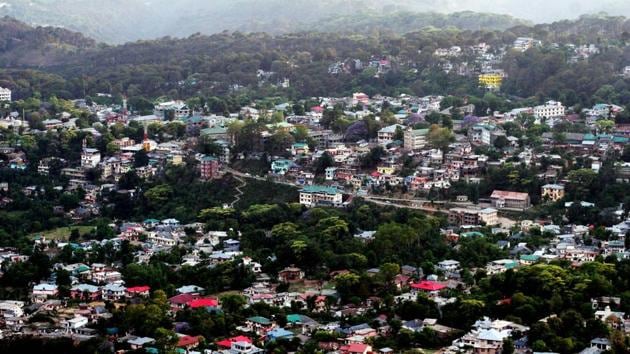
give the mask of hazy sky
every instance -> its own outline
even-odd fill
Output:
[[[455,11],[468,10],[509,14],[513,16],[527,19],[536,22],[545,22],[577,17],[581,14],[605,11],[612,15],[630,15],[630,0],[445,0],[444,3],[447,11]],[[409,0],[408,3],[418,6],[431,6],[432,1],[418,0]]]

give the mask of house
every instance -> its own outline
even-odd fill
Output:
[[[493,275],[505,272],[511,269],[515,269],[520,264],[516,261],[511,259],[501,259],[499,260],[495,260],[488,263],[486,267],[486,273],[489,275]]]
[[[50,298],[56,297],[59,294],[57,285],[51,284],[38,284],[33,287],[32,294],[32,298],[34,302],[43,302]]]
[[[493,72],[489,73],[483,73],[479,75],[479,86],[482,87],[493,90],[500,88],[503,80],[504,74],[497,72]]]
[[[412,283],[411,285],[412,293],[422,292],[435,294],[447,287],[444,284],[434,281],[425,280],[418,283]]]
[[[70,291],[70,295],[72,299],[78,299],[88,301],[93,301],[98,300],[101,296],[101,291],[99,287],[93,285],[87,284],[79,284],[72,287]]]
[[[278,278],[281,282],[288,283],[293,283],[301,281],[304,279],[304,273],[300,268],[294,267],[288,267],[278,272]]]
[[[449,210],[448,219],[449,224],[458,226],[467,225],[481,225],[482,223],[486,225],[494,225],[498,224],[498,211],[493,208],[476,209],[470,208],[453,208]]]
[[[271,173],[275,175],[279,175],[281,176],[285,175],[293,166],[294,164],[291,160],[279,159],[281,160],[276,160],[272,162],[271,167]]]
[[[530,201],[530,196],[526,193],[514,192],[510,191],[494,190],[490,197],[493,206],[500,209],[503,208],[519,209],[523,210],[528,208],[531,206]]]
[[[613,348],[612,347],[610,340],[606,338],[593,338],[590,343],[591,347],[589,348],[594,349],[595,349],[599,352],[609,351]]]
[[[437,268],[445,273],[455,273],[459,272],[460,268],[460,262],[459,262],[455,260],[445,260],[438,262],[437,267]]]
[[[223,351],[220,353],[229,354],[260,354],[266,352],[262,349],[258,348],[251,343],[243,341],[237,342],[232,342],[229,351]]]
[[[85,327],[88,323],[88,318],[85,317],[80,315],[77,315],[77,316],[64,322],[64,328],[67,334],[68,333],[73,333],[77,331],[79,329]]]
[[[215,298],[197,298],[187,302],[187,306],[193,309],[200,308],[206,308],[210,307],[213,308],[217,308],[219,305],[219,301]]]
[[[292,156],[305,155],[309,154],[310,150],[308,144],[304,143],[293,143],[291,147],[291,152]]]
[[[108,300],[119,300],[125,297],[126,292],[126,288],[123,286],[118,284],[112,283],[110,283],[105,285],[102,289],[102,295],[103,299]]]
[[[243,329],[247,332],[252,332],[258,335],[264,335],[268,332],[275,328],[275,323],[268,319],[264,317],[260,316],[255,316],[246,319],[245,323],[245,327]]]
[[[476,124],[471,127],[468,132],[468,136],[472,144],[488,145],[492,145],[499,136],[506,136],[505,131],[501,128],[493,124],[483,124],[479,123],[481,124]]]
[[[514,41],[513,46],[514,49],[519,51],[524,52],[528,49],[532,48],[536,42],[533,38],[527,37],[519,37]]]
[[[372,352],[373,351],[371,346],[366,344],[359,343],[355,343],[353,344],[345,345],[340,347],[339,350],[340,354],[367,354]]]
[[[220,164],[219,160],[213,157],[209,156],[204,156],[200,158],[199,169],[201,179],[208,180],[220,177]]]
[[[12,100],[12,92],[10,89],[2,87],[0,87],[0,101],[3,102],[11,102]]]
[[[540,118],[550,118],[561,117],[565,116],[565,108],[561,102],[553,101],[549,101],[544,105],[540,105],[533,108],[533,113],[535,117]]]
[[[100,162],[101,160],[101,156],[100,152],[96,149],[90,148],[85,148],[82,150],[81,157],[81,167],[89,169],[90,168],[96,168]]]
[[[334,187],[321,186],[317,185],[311,185],[303,188],[300,192],[300,204],[310,207],[321,205],[340,207],[343,203],[343,194]]]
[[[178,348],[184,349],[188,352],[192,349],[198,347],[201,342],[204,338],[201,336],[195,336],[181,335],[176,346]]]
[[[201,287],[194,285],[187,285],[176,289],[177,293],[182,294],[198,294],[202,293],[205,289]]]
[[[394,124],[383,128],[378,131],[377,140],[379,144],[386,144],[392,142],[396,136],[397,132],[400,131],[402,132],[405,128],[403,125],[398,124]]]
[[[251,344],[252,340],[248,337],[244,336],[238,336],[226,339],[216,342],[217,347],[227,348],[231,348],[233,343],[239,343],[239,342],[243,343],[247,343]]]
[[[150,287],[148,286],[138,286],[134,287],[130,287],[126,289],[126,295],[128,298],[139,297],[148,297],[150,292]]]
[[[294,337],[294,333],[285,329],[281,328],[275,328],[268,332],[267,332],[266,336],[268,341],[273,341],[279,339],[284,339],[289,340],[293,338]]]
[[[546,199],[555,202],[564,198],[565,194],[565,189],[564,185],[558,184],[547,184],[542,187],[541,199]]]
[[[133,338],[128,340],[127,342],[130,346],[132,350],[136,350],[141,349],[145,346],[147,345],[151,345],[155,343],[155,339],[148,337],[135,337]]]

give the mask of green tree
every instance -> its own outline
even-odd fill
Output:
[[[455,141],[455,137],[451,130],[447,128],[443,128],[435,124],[430,127],[428,138],[429,144],[435,148],[439,149],[445,152],[447,151],[450,144]]]

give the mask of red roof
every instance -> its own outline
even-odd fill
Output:
[[[323,112],[324,109],[320,106],[313,106],[311,109],[311,111],[319,113]]]
[[[431,281],[422,281],[419,283],[415,283],[411,285],[412,288],[427,291],[438,291],[444,289],[446,286],[443,284],[437,282]]]
[[[127,292],[132,293],[141,293],[150,291],[150,287],[148,286],[136,286],[138,287],[133,287],[127,288]]]
[[[170,298],[169,301],[171,304],[182,305],[186,304],[194,300],[196,297],[190,294],[180,294]]]
[[[340,349],[341,352],[352,353],[365,353],[369,348],[369,346],[365,344],[361,344],[355,343],[356,344],[351,344],[344,346],[343,345]]]
[[[217,307],[218,305],[218,300],[214,298],[199,298],[201,299],[196,299],[189,302],[186,304],[192,308],[209,307]]]
[[[177,347],[187,347],[189,346],[198,344],[200,340],[200,337],[188,336],[182,336],[184,337],[180,337],[178,342]]]
[[[236,336],[238,337],[229,338],[215,343],[219,346],[226,348],[231,348],[231,344],[237,342],[246,342],[251,344],[252,340],[249,338],[245,336]]]

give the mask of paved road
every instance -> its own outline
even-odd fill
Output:
[[[398,208],[403,208],[426,211],[432,213],[448,213],[448,208],[455,206],[458,207],[489,207],[492,205],[480,204],[476,205],[471,202],[432,201],[424,199],[412,199],[396,198],[377,196],[360,196],[355,193],[352,197],[358,197],[378,205],[387,206],[392,206]],[[277,184],[282,184],[294,187],[299,187],[294,184],[252,175],[247,173],[243,173],[237,170],[230,168],[225,168],[226,172],[230,173],[244,185],[236,188],[239,193],[234,201],[231,205],[235,205],[240,199],[243,194],[241,189],[247,184],[246,179],[252,179],[260,181],[270,181]],[[511,227],[516,223],[512,220],[504,217],[500,217],[500,224],[506,227]]]

